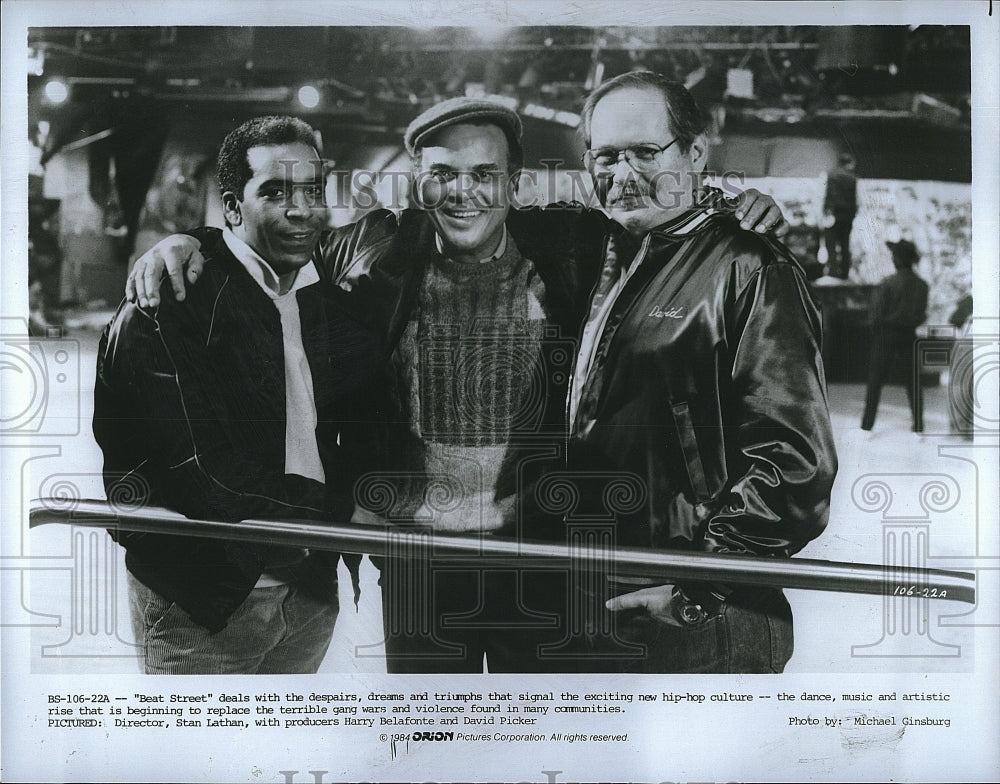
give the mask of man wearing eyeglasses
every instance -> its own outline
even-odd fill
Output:
[[[707,154],[706,118],[685,88],[650,72],[632,72],[606,82],[589,97],[581,118],[588,149],[585,159],[606,212],[623,230],[609,232],[601,280],[593,292],[575,367],[570,400],[570,466],[579,475],[635,477],[640,491],[608,511],[608,484],[590,482],[582,509],[612,515],[617,545],[788,558],[824,530],[836,465],[820,348],[820,320],[801,268],[784,246],[770,237],[742,230],[733,218],[720,211],[701,185]],[[617,672],[780,672],[793,651],[791,608],[779,589],[692,582],[669,586],[656,579],[613,579],[590,594],[615,617],[603,616],[595,626],[614,629],[612,636],[588,637],[593,661]]]
[[[607,220],[598,212],[573,208],[510,210],[523,158],[520,120],[514,111],[488,101],[459,98],[443,102],[414,118],[403,139],[413,164],[413,191],[418,208],[397,215],[382,209],[328,235],[322,243],[321,273],[365,304],[385,332],[398,425],[385,434],[385,466],[358,486],[359,507],[410,529],[529,537],[564,536],[562,514],[542,506],[534,491],[541,477],[563,466],[565,455],[565,407],[570,368],[590,288],[596,278]],[[391,672],[482,672],[484,656],[489,671],[546,671],[574,666],[579,654],[559,660],[560,622],[565,623],[565,580],[513,569],[482,569],[473,562],[437,562],[402,552],[384,562],[381,575],[387,667]],[[165,241],[138,261],[128,284],[137,289],[140,305],[152,298],[165,265],[179,294],[184,290],[183,267],[196,243],[184,236]],[[770,198],[752,191],[743,206],[746,221],[764,228],[781,224],[781,214]],[[189,283],[203,268],[195,256],[187,270]]]

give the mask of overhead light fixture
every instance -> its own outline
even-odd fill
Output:
[[[320,94],[317,88],[311,85],[304,85],[298,90],[297,97],[298,101],[303,107],[311,109],[317,107],[320,101]]]
[[[44,91],[46,97],[52,104],[61,104],[67,100],[69,93],[69,88],[65,81],[58,79],[52,79],[45,84]]]

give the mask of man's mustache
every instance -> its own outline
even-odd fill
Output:
[[[648,197],[650,191],[646,183],[641,181],[633,175],[629,177],[623,182],[616,183],[612,175],[600,175],[595,178],[595,189],[601,204],[608,206],[624,199],[642,199]]]
[[[614,200],[629,198],[637,198],[645,196],[649,194],[649,189],[640,187],[633,185],[629,185],[621,188],[613,189],[609,192],[609,199]]]
[[[622,201],[649,201],[651,198],[649,189],[640,187],[634,184],[629,184],[621,187],[613,187],[609,189],[602,199],[602,203],[607,206],[611,206]]]
[[[605,207],[612,207],[623,202],[639,202],[638,206],[643,207],[674,209],[697,188],[697,175],[693,173],[685,173],[673,171],[661,171],[649,176],[641,177],[633,175],[617,181],[612,175],[594,177],[595,191],[601,205]],[[631,205],[629,209],[635,209],[635,205]]]

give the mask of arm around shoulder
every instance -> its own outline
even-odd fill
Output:
[[[344,288],[350,288],[363,276],[370,274],[370,267],[377,260],[379,250],[385,248],[394,237],[399,227],[399,220],[395,213],[381,208],[370,213],[358,221],[333,230],[324,236],[319,247],[317,265],[322,277]]]
[[[126,282],[126,300],[137,302],[143,307],[156,307],[161,300],[161,283],[165,274],[171,286],[173,298],[181,302],[187,293],[185,284],[194,284],[203,270],[204,260],[200,249],[209,247],[220,239],[221,231],[213,227],[202,227],[186,233],[170,235],[163,239],[137,259],[130,272]]]

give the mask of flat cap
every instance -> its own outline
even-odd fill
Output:
[[[463,97],[456,97],[441,102],[423,112],[410,123],[404,134],[404,142],[407,150],[412,156],[430,135],[447,126],[464,123],[492,123],[501,128],[509,140],[519,143],[522,135],[522,123],[517,113],[507,107],[489,100]]]

